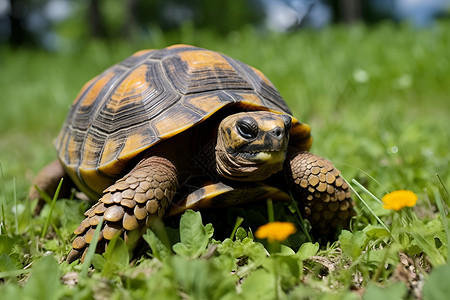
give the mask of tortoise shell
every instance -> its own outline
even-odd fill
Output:
[[[219,53],[187,45],[177,45],[159,50],[142,50],[110,68],[86,83],[73,103],[66,120],[55,142],[59,158],[68,174],[78,187],[90,197],[95,198],[108,186],[118,179],[133,158],[157,143],[174,136],[209,118],[224,107],[234,106],[243,111],[268,110],[277,113],[292,114],[290,110],[275,87],[260,71],[241,62]],[[290,134],[290,143],[301,149],[308,150],[312,142],[309,126],[293,118]]]

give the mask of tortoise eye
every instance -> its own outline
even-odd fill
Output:
[[[253,139],[257,137],[258,133],[258,127],[257,123],[253,118],[249,117],[244,117],[236,122],[236,127],[238,132],[243,138],[248,139]]]

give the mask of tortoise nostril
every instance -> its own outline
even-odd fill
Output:
[[[279,127],[277,127],[273,129],[270,132],[274,137],[279,139],[283,137],[283,129]]]

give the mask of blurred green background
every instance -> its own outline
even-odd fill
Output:
[[[18,199],[25,199],[32,176],[43,166],[55,158],[52,142],[63,122],[71,103],[84,83],[108,67],[140,49],[165,47],[175,43],[186,43],[222,52],[262,70],[278,89],[298,118],[312,126],[315,140],[312,151],[330,159],[341,169],[346,180],[357,179],[380,197],[386,190],[406,188],[419,193],[438,185],[437,173],[449,187],[450,136],[449,125],[450,99],[450,26],[447,1],[423,1],[424,7],[409,11],[402,1],[243,1],[231,0],[209,1],[154,1],[130,0],[121,2],[109,0],[71,1],[67,0],[0,0],[0,161],[2,169],[1,192],[9,204],[15,192]]]

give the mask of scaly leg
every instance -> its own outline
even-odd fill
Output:
[[[355,215],[353,208],[354,204],[351,198],[349,187],[345,180],[339,175],[340,173],[328,160],[313,154],[293,148],[289,148],[287,158],[289,164],[287,177],[290,178],[290,188],[294,197],[299,203],[299,207],[304,217],[308,219],[311,224],[313,235],[326,239],[334,239],[337,229],[348,228],[350,219]]]
[[[150,156],[139,162],[133,170],[105,190],[103,195],[96,204],[85,213],[86,217],[74,231],[77,236],[72,243],[72,248],[66,260],[70,263],[79,258],[83,259],[88,247],[92,240],[96,226],[103,215],[104,223],[100,236],[97,251],[102,253],[107,245],[108,241],[117,235],[121,235],[124,239],[129,251],[133,250],[137,242],[146,230],[154,223],[155,219],[163,216],[172,199],[177,187],[177,169],[170,160],[158,156]]]

